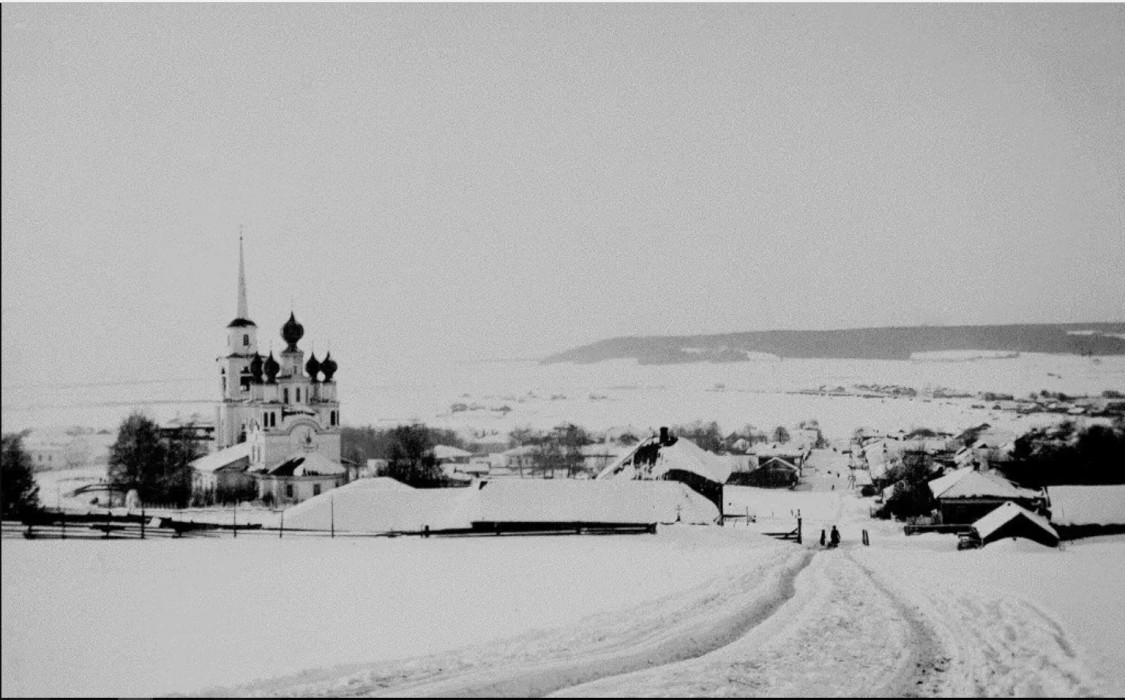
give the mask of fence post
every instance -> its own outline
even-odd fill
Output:
[[[279,539],[281,539],[283,535],[284,529],[284,510],[282,510],[280,517]]]
[[[802,518],[798,516],[797,521],[797,539],[796,537],[797,544],[802,544]]]
[[[141,540],[145,539],[145,529],[146,525],[145,510],[142,504],[141,517]]]
[[[334,493],[330,497],[330,516],[331,538],[334,538]]]
[[[112,522],[111,518],[112,514],[111,511],[107,507],[106,520],[105,539],[109,539],[110,535],[110,529]]]
[[[233,504],[233,514],[232,518],[233,532],[233,537],[237,539],[237,500]]]

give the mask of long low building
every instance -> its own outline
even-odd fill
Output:
[[[1125,532],[1125,485],[1061,485],[1047,487],[1048,503],[1051,521],[1065,537],[1074,537]]]
[[[662,523],[712,524],[719,522],[719,511],[709,500],[683,484],[673,481],[524,480],[506,479],[483,481],[467,488],[415,489],[388,478],[359,480],[313,498],[285,512],[285,528],[373,533],[439,531],[518,531],[583,527],[649,526]]]

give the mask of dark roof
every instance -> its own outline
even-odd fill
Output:
[[[256,327],[256,324],[252,321],[248,319],[240,318],[236,318],[228,324],[228,328],[237,327]]]

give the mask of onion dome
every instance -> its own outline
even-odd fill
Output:
[[[261,382],[263,377],[263,358],[257,351],[250,363],[249,369],[253,377],[256,382]]]
[[[283,326],[281,332],[281,337],[285,340],[288,345],[287,351],[297,351],[296,343],[303,337],[304,331],[303,327],[296,319],[292,311],[290,318]]]
[[[280,370],[280,364],[275,360],[271,351],[267,359],[265,360],[263,368],[269,383],[274,383],[277,375]]]
[[[306,364],[305,368],[310,378],[314,381],[318,381],[317,376],[321,369],[321,364],[317,359],[314,352]]]
[[[333,375],[337,369],[337,364],[331,357],[330,351],[325,357],[324,361],[320,363],[320,369],[324,376],[324,381],[328,382],[332,381]]]

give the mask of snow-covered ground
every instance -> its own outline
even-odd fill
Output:
[[[1125,391],[1125,357],[1088,357],[1024,354],[1015,357],[963,359],[957,355],[910,361],[832,360],[766,360],[736,363],[643,366],[631,361],[609,361],[591,365],[540,365],[533,361],[487,362],[383,368],[377,361],[363,375],[343,371],[339,376],[339,391],[345,425],[392,425],[417,419],[438,426],[502,432],[523,424],[546,429],[566,420],[596,430],[628,425],[640,430],[698,420],[717,420],[726,431],[751,423],[766,429],[816,417],[829,436],[846,437],[859,426],[893,430],[924,426],[951,429],[979,422],[1035,421],[972,407],[977,401],[966,399],[883,399],[787,393],[862,384],[899,385],[922,390],[940,387],[970,393],[989,391],[1023,396],[1043,390],[1072,394],[1098,394],[1107,389]],[[2,410],[4,431],[72,425],[114,429],[131,410],[143,409],[160,421],[196,413],[212,418],[218,391],[214,378],[203,378],[104,386],[52,387],[3,386]],[[452,411],[453,404],[463,404],[467,410]]]
[[[1110,695],[1125,692],[1125,628],[1120,581],[1125,579],[1125,536],[1071,542],[1056,550],[1023,541],[1002,541],[979,550],[957,551],[955,536],[904,536],[900,525],[867,519],[868,502],[847,492],[782,492],[773,509],[799,508],[816,522],[838,524],[844,539],[840,550],[822,550],[808,528],[804,546],[767,538],[752,527],[670,526],[656,535],[399,539],[215,538],[198,540],[45,542],[5,541],[3,549],[3,695],[195,693],[213,686],[235,694],[576,695]],[[765,509],[767,494],[742,494]],[[871,532],[871,547],[859,544],[863,528]]]
[[[770,572],[794,556],[790,548],[770,542],[754,544],[719,528],[683,527],[658,535],[611,536],[348,539],[256,537],[154,541],[4,541],[2,552],[2,695],[147,695],[235,684],[339,664],[384,661],[434,653],[628,611],[657,599],[670,609],[691,605],[727,581],[744,576],[748,568]]]

